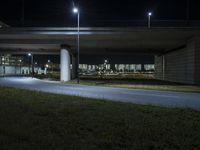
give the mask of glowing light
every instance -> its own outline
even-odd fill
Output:
[[[78,13],[78,9],[75,7],[74,9],[73,7],[73,12],[76,13]]]
[[[28,56],[31,56],[33,54],[29,53],[28,52]]]
[[[148,16],[152,16],[152,12],[150,12],[149,11]]]

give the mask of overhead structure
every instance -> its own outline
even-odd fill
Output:
[[[200,84],[199,78],[200,74],[200,28],[191,27],[173,28],[157,28],[153,27],[147,28],[134,27],[136,28],[80,28],[81,42],[80,48],[81,50],[81,54],[110,55],[118,55],[125,54],[129,55],[137,53],[148,54],[155,55],[156,78],[169,81],[192,84]],[[69,55],[74,56],[76,55],[77,39],[77,28],[5,28],[0,30],[0,53],[21,54],[29,52],[39,54],[61,54],[61,58],[67,66],[62,69],[65,73],[63,79],[61,76],[61,80],[68,80],[72,77],[67,76],[72,73],[67,73],[65,72],[70,71],[68,63],[69,61]],[[70,51],[66,48],[65,50],[61,49],[62,44],[70,47]]]
[[[10,27],[10,26],[6,24],[1,21],[0,22],[0,30],[2,28],[6,28]]]

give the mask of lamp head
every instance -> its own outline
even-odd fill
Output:
[[[152,16],[152,12],[148,12],[148,16]]]
[[[79,12],[78,8],[74,7],[73,10],[74,13],[78,13]]]

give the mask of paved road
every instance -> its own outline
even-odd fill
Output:
[[[61,94],[74,95],[93,98],[97,98],[115,101],[128,102],[140,104],[147,104],[163,106],[176,107],[186,107],[191,108],[200,109],[200,93],[192,93],[170,92],[159,91],[143,90],[133,90],[121,88],[98,87],[93,86],[73,85],[60,84],[59,82],[44,81],[42,80],[35,79],[24,77],[2,77],[4,78],[0,78],[0,86],[3,86],[20,88],[47,92]]]

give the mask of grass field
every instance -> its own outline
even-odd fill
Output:
[[[90,149],[95,150],[110,149],[120,149],[151,150],[200,150],[200,111],[196,110],[156,107],[152,106],[136,105],[127,103],[113,102],[102,100],[96,100],[72,96],[60,95],[8,88],[0,87],[0,150],[55,150],[81,149],[86,150]]]
[[[162,81],[154,79],[152,74],[132,74],[128,75],[123,75],[107,76],[103,76],[102,78],[98,76],[80,76],[80,84],[84,85],[101,86],[111,87],[120,88],[138,89],[153,90],[169,91],[182,92],[191,92],[200,93],[200,86],[191,85],[187,85],[170,82],[166,81]],[[50,73],[46,75],[37,75],[34,77],[41,79],[55,80],[59,81],[60,77],[60,74],[57,72],[54,73]],[[76,80],[72,80],[66,83],[75,84],[78,82]]]
[[[80,84],[85,85],[98,86],[102,86],[120,88],[136,89],[153,90],[167,91],[184,92],[191,92],[200,93],[200,86],[190,85],[185,85],[173,83],[162,81],[157,80],[153,79],[133,79],[125,80],[127,79],[109,80],[97,80],[85,79],[81,79],[80,82]],[[72,80],[66,83],[74,84],[78,84],[76,80]]]

